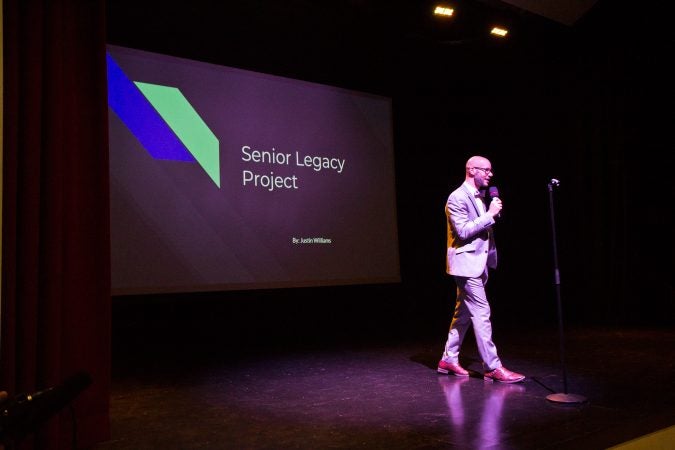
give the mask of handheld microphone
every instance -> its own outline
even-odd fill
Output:
[[[490,198],[499,198],[499,193],[497,187],[491,186],[488,191],[489,193]],[[501,213],[499,213],[495,216],[499,218],[501,215]]]

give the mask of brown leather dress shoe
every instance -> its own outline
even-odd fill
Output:
[[[460,377],[469,377],[469,372],[463,368],[457,363],[450,363],[440,360],[438,364],[437,373],[447,374],[451,373],[454,375]]]
[[[524,375],[514,372],[510,371],[503,366],[496,369],[484,373],[484,381],[496,381],[504,383],[514,383],[519,382],[525,379]]]

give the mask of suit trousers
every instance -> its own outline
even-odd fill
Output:
[[[454,276],[457,287],[457,294],[454,315],[450,327],[442,359],[447,362],[458,363],[460,347],[470,326],[473,326],[477,347],[485,370],[493,370],[502,366],[501,362],[498,356],[496,347],[492,340],[492,330],[490,318],[490,307],[486,294],[485,287],[488,278],[487,267],[482,275],[478,278]]]

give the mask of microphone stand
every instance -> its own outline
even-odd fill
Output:
[[[554,275],[556,291],[558,320],[560,351],[560,358],[562,369],[564,392],[547,395],[546,399],[552,402],[569,404],[586,402],[586,397],[580,395],[568,393],[567,373],[565,363],[564,338],[561,297],[560,290],[560,275],[558,265],[557,244],[553,199],[553,187],[559,186],[559,180],[552,178],[548,185],[553,246],[554,268]]]

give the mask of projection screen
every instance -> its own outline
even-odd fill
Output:
[[[400,282],[391,99],[361,92],[115,46],[108,46],[109,132],[111,216],[111,279],[113,295]]]

